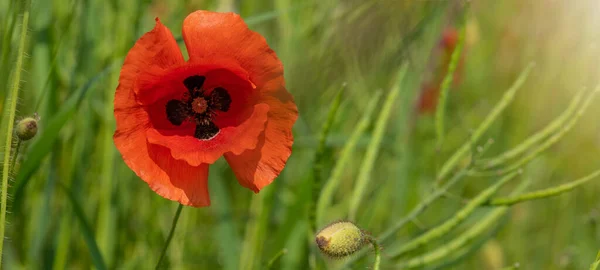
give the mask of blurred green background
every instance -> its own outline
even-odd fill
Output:
[[[529,62],[537,64],[513,103],[483,137],[494,139],[489,155],[511,148],[559,116],[577,90],[584,86],[592,89],[598,83],[600,52],[600,4],[594,0],[565,1],[475,0],[465,14],[463,1],[355,0],[185,0],[181,1],[155,0],[33,0],[18,105],[17,119],[37,113],[41,116],[39,136],[21,146],[17,175],[12,175],[3,269],[90,269],[100,255],[108,269],[150,269],[155,265],[168,232],[177,204],[159,197],[124,164],[111,139],[115,128],[112,102],[123,58],[139,36],[151,29],[157,16],[179,38],[184,17],[196,9],[238,12],[245,18],[251,29],[262,33],[284,63],[287,88],[294,96],[301,114],[294,128],[295,140],[293,153],[280,177],[257,195],[237,184],[233,174],[222,159],[212,166],[209,181],[212,203],[209,208],[184,208],[164,265],[171,269],[262,269],[273,256],[285,248],[287,252],[273,266],[277,269],[307,269],[314,242],[307,232],[313,162],[320,132],[337,91],[346,83],[342,102],[326,142],[323,176],[326,180],[341,152],[377,90],[387,95],[403,62],[409,69],[387,125],[366,192],[355,221],[362,228],[377,236],[405,214],[431,189],[439,165],[465,141]],[[573,192],[549,199],[517,204],[495,229],[495,235],[446,268],[463,269],[501,269],[519,262],[522,269],[587,269],[600,248],[600,182],[594,181]],[[522,169],[533,181],[532,190],[572,181],[599,168],[599,103],[595,101],[576,126],[557,144]],[[2,129],[6,127],[9,82],[16,59],[24,0],[0,0],[0,36],[2,43],[0,66]],[[490,183],[489,179],[467,178],[412,223],[400,230],[392,243],[402,243],[447,219],[469,199]],[[463,56],[449,95],[445,125],[447,135],[441,150],[436,149],[434,114],[435,89],[443,78],[456,32],[464,16],[466,32]],[[359,140],[356,149],[319,227],[346,217],[357,174],[373,133],[372,124]],[[351,264],[351,269],[364,269],[372,264],[372,255]],[[394,269],[394,261],[386,257],[385,244],[381,269]],[[463,231],[476,222],[480,210],[456,231]],[[340,263],[317,255],[318,262],[329,267]],[[452,238],[454,233],[419,252]]]

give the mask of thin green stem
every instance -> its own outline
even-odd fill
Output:
[[[399,71],[394,84],[384,103],[380,113],[376,121],[372,137],[368,147],[360,169],[350,201],[349,214],[348,212],[349,220],[356,221],[357,212],[365,195],[370,180],[372,180],[371,173],[373,168],[387,127],[387,123],[391,115],[392,110],[401,90],[404,79],[408,69],[408,64],[403,64]]]
[[[398,231],[409,222],[415,220],[415,218],[429,207],[429,205],[445,194],[454,185],[464,178],[473,167],[476,162],[492,144],[493,140],[488,140],[483,146],[476,150],[472,151],[472,155],[470,164],[460,170],[448,181],[441,187],[435,187],[429,195],[422,199],[418,205],[414,207],[411,211],[379,236],[380,242],[384,242],[392,238],[395,234]],[[356,254],[344,262],[341,266],[335,269],[341,269],[366,255],[366,252],[362,251]],[[471,146],[470,149],[475,149],[478,147]],[[473,140],[470,144],[474,144]]]
[[[18,94],[21,78],[21,72],[23,68],[23,60],[25,52],[25,47],[27,31],[29,19],[29,1],[28,0],[24,6],[21,33],[18,50],[17,60],[14,69],[13,83],[11,89],[9,109],[8,123],[6,139],[4,151],[3,168],[0,204],[0,267],[2,266],[3,244],[5,236],[6,212],[7,204],[8,182],[10,171],[11,150],[14,124],[16,113],[16,107],[18,98]]]
[[[488,140],[479,150],[475,150],[475,142],[471,141],[472,156],[470,164],[465,167],[455,174],[450,180],[440,187],[435,187],[431,193],[426,197],[408,214],[386,231],[380,235],[379,239],[383,242],[390,238],[407,223],[413,220],[421,213],[427,209],[429,205],[445,194],[455,184],[465,177],[473,167],[479,157],[484,154],[486,150],[490,147],[493,142],[492,140]]]
[[[173,219],[172,226],[164,246],[161,253],[160,257],[156,265],[155,269],[159,269],[162,262],[166,254],[166,252],[173,237],[181,212],[183,208],[183,204],[179,204],[178,209],[177,207],[176,213]]]
[[[441,85],[440,95],[438,101],[438,107],[436,111],[435,119],[436,127],[436,136],[437,138],[436,147],[439,151],[443,143],[444,137],[444,126],[446,106],[448,93],[454,78],[454,74],[459,62],[464,42],[465,36],[465,29],[466,29],[464,21],[460,31],[458,42],[454,50],[451,55],[451,59],[445,76]]]
[[[16,171],[15,170],[17,163],[16,164],[18,157],[22,140],[18,139],[17,138],[17,143],[15,148],[14,153],[12,157],[11,163],[10,163],[12,167],[11,170],[12,175],[16,175]]]
[[[529,162],[539,155],[539,154],[548,149],[559,141],[565,134],[571,130],[582,116],[583,116],[587,109],[594,99],[595,95],[600,91],[600,85],[598,85],[595,90],[588,95],[583,103],[579,109],[573,117],[555,134],[550,137],[545,141],[519,160],[510,165],[498,170],[492,171],[485,171],[481,172],[477,171],[470,172],[469,175],[474,176],[488,176],[503,175],[518,169],[522,167]]]
[[[273,268],[275,264],[283,255],[287,254],[288,250],[284,248],[274,255],[273,258],[270,259],[267,265],[267,269],[273,269]]]
[[[584,100],[585,88],[582,88],[575,96],[570,103],[565,111],[558,117],[544,128],[531,136],[517,146],[493,158],[485,159],[481,160],[477,167],[486,170],[504,164],[514,158],[515,158],[528,151],[560,129],[565,123],[567,123],[576,112],[581,105],[582,100]]]
[[[470,228],[450,241],[424,254],[418,256],[396,265],[397,269],[408,269],[427,266],[442,259],[446,258],[466,245],[466,244],[480,236],[485,231],[498,225],[498,220],[508,212],[509,208],[508,206],[500,206],[487,213],[482,217]],[[512,194],[516,195],[523,191],[531,182],[529,178],[527,178],[516,187]]]
[[[519,174],[517,173],[513,173],[504,177],[483,191],[449,219],[438,226],[422,234],[404,245],[398,250],[390,254],[391,257],[397,257],[433,241],[436,240],[445,235],[461,223],[476,210],[479,206],[485,202],[505,184]]]
[[[339,109],[346,84],[344,84],[338,92],[330,108],[326,121],[321,130],[318,147],[316,151],[313,167],[313,178],[311,198],[309,202],[309,213],[308,211],[310,228],[312,232],[316,232],[316,218],[317,206],[316,202],[323,185],[322,173],[323,171],[326,148],[326,141],[336,117],[338,109]]]
[[[536,191],[530,192],[516,196],[497,198],[490,201],[489,205],[499,206],[502,205],[510,206],[521,202],[546,198],[556,196],[567,192],[574,189],[579,186],[584,184],[600,175],[600,170],[598,170],[589,175],[572,182],[549,188]]]
[[[327,209],[330,205],[335,192],[336,192],[342,181],[342,175],[346,172],[346,168],[352,158],[359,140],[371,123],[371,117],[376,108],[381,96],[381,91],[376,91],[367,105],[362,117],[356,126],[352,134],[344,146],[328,180],[324,184],[317,202],[317,207],[316,211],[317,219],[317,224],[320,226],[324,225],[325,213]]]
[[[473,133],[471,136],[471,140],[477,142],[489,128],[491,125],[500,115],[513,100],[518,90],[524,83],[534,65],[533,62],[526,67],[513,84],[505,93],[502,98]],[[469,141],[461,146],[443,165],[440,171],[437,175],[436,185],[440,185],[459,163],[468,153],[472,143]]]
[[[373,246],[375,253],[375,260],[373,266],[373,270],[378,270],[380,269],[381,255],[381,247],[375,238],[369,236],[368,240]]]

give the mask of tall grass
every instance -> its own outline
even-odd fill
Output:
[[[123,58],[139,36],[152,28],[156,16],[179,38],[184,17],[195,9],[234,10],[242,15],[253,30],[262,33],[284,63],[286,84],[299,107],[300,116],[294,128],[295,143],[292,155],[279,179],[256,195],[240,186],[223,159],[212,165],[209,186],[213,205],[208,208],[184,208],[161,266],[171,269],[328,269],[339,268],[362,269],[375,265],[375,252],[369,247],[347,260],[333,260],[316,253],[313,231],[338,219],[350,219],[382,244],[380,268],[417,267],[475,269],[497,269],[518,263],[525,269],[588,269],[596,256],[600,239],[597,172],[598,166],[598,102],[595,98],[600,47],[590,45],[598,40],[596,1],[586,0],[573,4],[554,2],[542,6],[517,0],[473,2],[465,14],[462,1],[262,0],[226,1],[171,1],[33,0],[30,9],[23,9],[21,1],[0,1],[0,84],[1,138],[4,176],[12,164],[17,173],[3,181],[2,189],[8,188],[8,200],[2,200],[1,208],[7,208],[2,256],[2,269],[145,269],[154,268],[169,232],[177,204],[157,195],[126,166],[111,141],[115,125],[111,108]],[[457,82],[444,84],[443,122],[436,122],[435,113],[419,112],[418,105],[424,83],[447,77],[448,62],[440,42],[444,29],[464,25],[463,63],[454,61]],[[16,119],[38,112],[41,117],[39,133],[32,141],[23,142],[15,163],[6,160],[14,157],[11,127]],[[500,246],[491,253],[485,246],[493,241]],[[335,112],[329,113],[343,84]],[[519,169],[524,174],[512,178]]]

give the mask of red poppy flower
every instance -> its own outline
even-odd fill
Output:
[[[292,127],[297,117],[297,108],[292,97],[285,88],[282,64],[261,35],[250,30],[237,14],[196,11],[188,16],[183,23],[183,38],[190,58],[185,60],[171,32],[157,18],[155,28],[140,38],[128,53],[123,65],[115,95],[114,110],[117,125],[114,141],[126,164],[157,193],[165,198],[195,207],[208,206],[210,202],[207,183],[209,166],[222,156],[227,160],[241,185],[257,192],[274,180],[283,169],[290,154],[293,141]]]

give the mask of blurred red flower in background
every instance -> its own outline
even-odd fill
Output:
[[[438,60],[436,61],[432,79],[427,81],[422,84],[421,89],[418,106],[417,106],[419,113],[430,113],[436,111],[440,90],[441,84],[447,72],[451,57],[457,45],[459,37],[458,29],[451,27],[447,27],[443,32],[437,48],[434,54],[439,54]],[[460,84],[461,79],[464,68],[464,47],[462,53],[461,53],[458,65],[453,76],[453,84],[456,85]]]
[[[227,160],[241,185],[257,192],[274,180],[283,169],[290,155],[293,141],[292,128],[298,113],[292,97],[285,88],[282,64],[261,35],[248,29],[240,16],[232,13],[220,13],[205,11],[195,11],[183,21],[183,37],[190,59],[185,60],[172,34],[157,18],[155,28],[140,38],[128,53],[122,68],[115,96],[114,111],[117,127],[114,136],[114,142],[127,165],[159,195],[182,204],[198,207],[210,205],[207,182],[209,166],[222,156]]]

